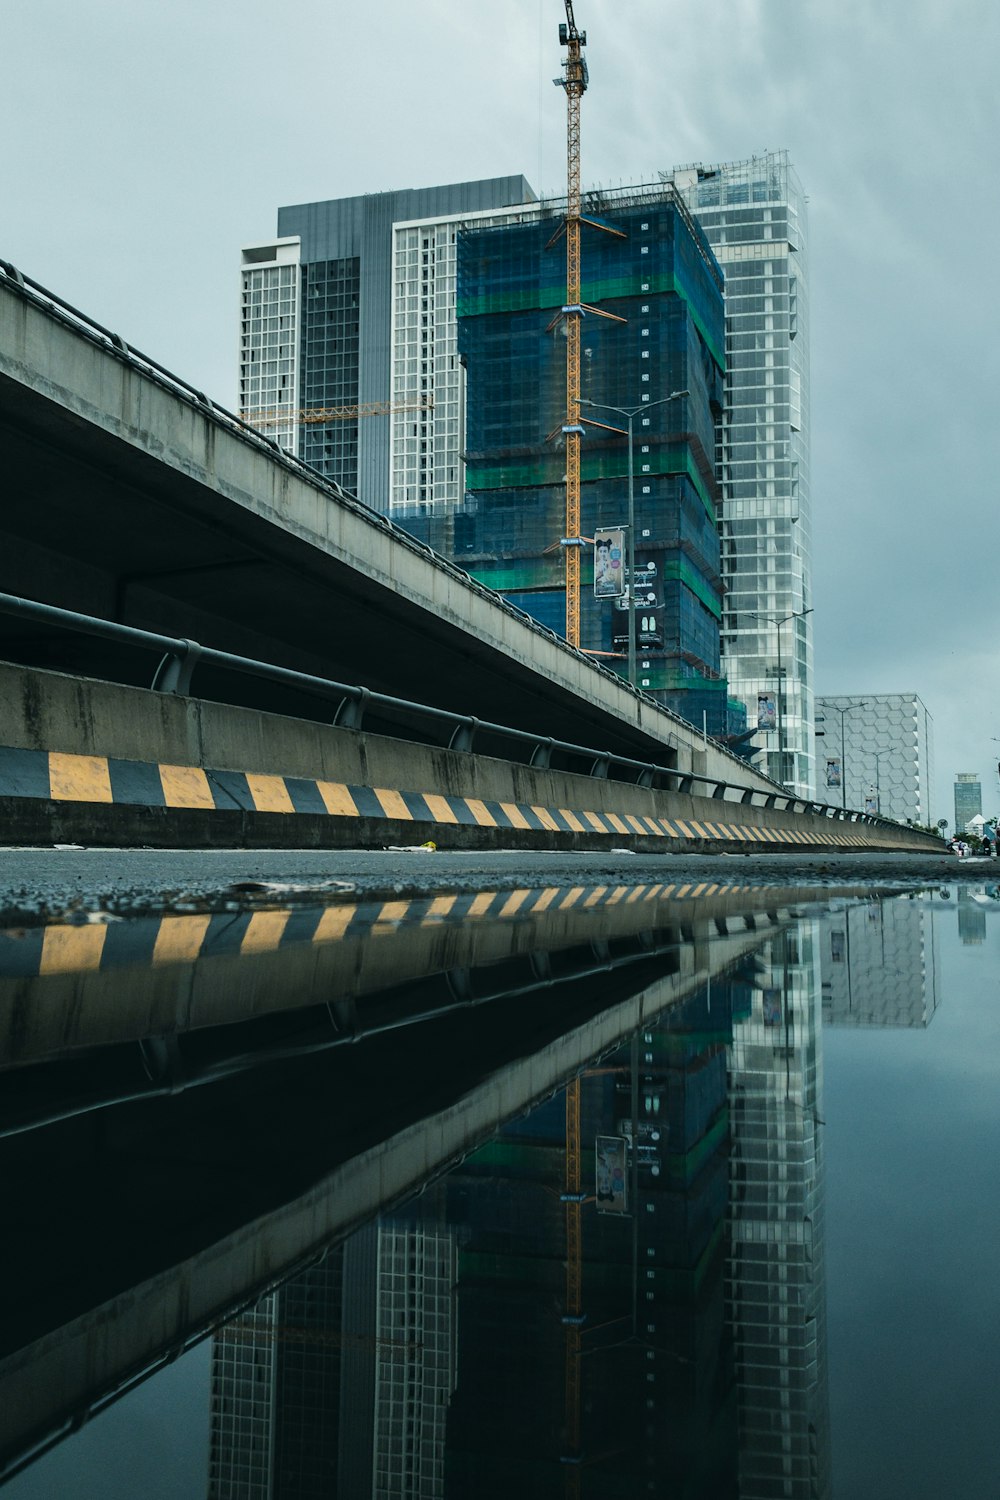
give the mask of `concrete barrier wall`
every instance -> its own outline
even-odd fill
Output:
[[[938,847],[936,840],[912,830],[741,803],[736,788],[724,799],[682,794],[500,760],[251,710],[0,663],[0,837],[6,842],[63,842],[170,847],[376,847],[432,841],[440,847],[635,848],[686,851],[921,849]]]

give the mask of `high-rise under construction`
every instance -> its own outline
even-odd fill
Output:
[[[241,405],[252,421],[261,412],[279,441],[560,633],[565,635],[565,264],[562,200],[538,202],[523,177],[286,208],[279,212],[279,240],[244,250]],[[581,533],[587,540],[581,568],[580,646],[625,675],[632,664],[637,686],[714,736],[742,728],[742,705],[733,704],[719,669],[719,627],[722,608],[714,460],[724,367],[723,279],[707,239],[671,184],[655,184],[582,195],[582,299],[581,366]],[[599,541],[614,566],[613,591],[593,577]],[[271,278],[279,295],[285,275],[287,308],[264,308]],[[628,426],[633,426],[632,503],[629,507]],[[634,603],[634,649],[629,663],[629,602]]]

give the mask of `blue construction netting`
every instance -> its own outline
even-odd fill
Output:
[[[581,413],[586,431],[581,456],[581,532],[586,538],[628,522],[627,417],[609,407],[633,411],[633,502],[637,580],[644,579],[642,648],[646,688],[700,728],[708,712],[712,733],[725,733],[727,694],[718,674],[721,579],[714,468],[715,426],[722,408],[725,336],[721,273],[699,231],[666,185],[657,199],[602,202],[599,217],[614,233],[587,222],[582,225],[582,301],[614,317],[585,313],[581,330]],[[455,515],[427,519],[427,540],[545,624],[564,630],[565,445],[561,430],[566,416],[565,239],[557,213],[533,222],[459,232],[457,282],[458,344],[466,372],[466,501]],[[628,614],[593,593],[592,555],[583,553],[580,640],[584,650],[612,654],[608,663],[623,671]]]

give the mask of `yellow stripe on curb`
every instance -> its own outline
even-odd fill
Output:
[[[501,809],[508,818],[514,828],[523,830],[530,829],[531,825],[520,809],[516,804],[504,802],[500,804]]]
[[[540,806],[531,805],[531,810],[540,821],[545,829],[554,832],[559,832],[560,830],[558,825],[551,813],[546,809]]]
[[[576,814],[569,809],[561,808],[559,810],[560,815],[569,825],[572,831],[579,833],[586,831],[584,825],[579,819]]]
[[[50,797],[55,800],[107,803],[113,802],[107,757],[48,752],[49,765]]]
[[[158,769],[166,807],[202,810],[214,810],[214,800],[206,773],[202,768],[165,764],[160,764]]]
[[[457,824],[459,819],[445,798],[439,795],[431,793],[423,793],[423,798],[434,821],[443,824]]]
[[[395,790],[383,788],[373,787],[372,790],[386,816],[404,821],[413,821],[413,816],[400,793]]]
[[[480,800],[466,797],[465,801],[478,826],[494,828],[498,826],[495,816],[486,808],[484,803]]]
[[[329,814],[337,816],[359,817],[358,809],[346,785],[321,780],[316,782],[317,789]]]
[[[282,776],[253,773],[246,773],[247,784],[256,810],[263,812],[293,813],[295,809]]]

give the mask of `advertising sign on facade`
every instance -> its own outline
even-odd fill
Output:
[[[624,530],[620,528],[603,528],[596,533],[594,541],[594,595],[599,598],[620,598],[624,592],[625,586],[624,551]]]
[[[842,783],[841,766],[841,762],[839,758],[828,758],[826,762],[826,783],[827,787],[841,787]]]
[[[600,1211],[614,1213],[626,1213],[627,1205],[626,1139],[619,1136],[597,1136],[595,1140],[595,1158],[596,1196]]]
[[[776,726],[776,711],[774,694],[760,693],[758,697],[758,707],[757,728],[765,730],[773,730]]]

